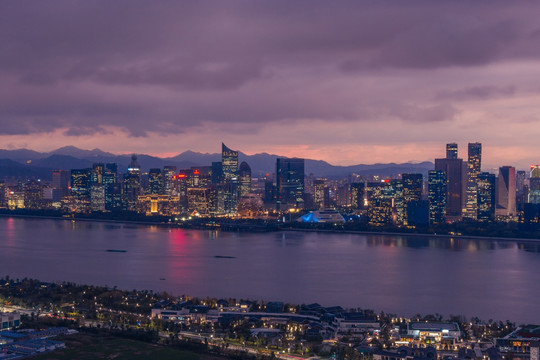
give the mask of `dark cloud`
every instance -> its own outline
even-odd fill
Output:
[[[454,100],[483,99],[513,95],[515,89],[499,86],[478,86],[449,91],[435,90],[436,95],[422,98],[413,91],[400,94],[393,92],[392,72],[405,72],[408,79],[420,76],[427,78],[436,71],[454,68],[468,68],[508,61],[538,59],[540,49],[536,15],[540,5],[513,6],[503,2],[488,3],[415,1],[411,2],[279,1],[257,2],[247,1],[217,2],[77,1],[26,2],[1,2],[0,10],[0,133],[21,134],[65,129],[67,135],[102,133],[108,125],[124,129],[134,136],[146,136],[149,132],[176,133],[217,124],[227,131],[248,123],[241,131],[256,131],[267,124],[312,119],[359,122],[397,118],[405,122],[453,121],[461,111],[449,103]]]
[[[516,92],[516,88],[513,86],[477,86],[473,87],[469,87],[457,90],[447,91],[441,91],[436,94],[435,99],[449,101],[453,100],[462,101],[486,100],[503,97],[512,97]]]

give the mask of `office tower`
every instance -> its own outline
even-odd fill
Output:
[[[527,175],[526,171],[521,170],[516,172],[516,205],[518,212],[523,210],[523,205],[528,202],[529,193],[529,189]]]
[[[162,176],[163,184],[163,194],[173,196],[178,196],[178,193],[176,185],[176,176],[177,171],[176,166],[165,166],[163,170]]]
[[[38,181],[33,179],[25,182],[23,186],[24,206],[25,209],[39,209],[42,207],[43,197],[43,188],[42,183]]]
[[[351,192],[351,208],[354,210],[359,210],[364,209],[364,196],[365,184],[363,183],[352,183],[350,184]]]
[[[417,201],[411,201],[407,203],[407,226],[425,226],[429,225],[429,202],[425,200],[419,200]]]
[[[240,164],[239,171],[239,195],[241,196],[245,196],[249,193],[251,192],[251,183],[252,181],[251,168],[245,161]]]
[[[90,208],[90,197],[91,181],[92,171],[91,167],[86,169],[71,169],[71,193],[75,202],[76,209],[79,211],[88,211]]]
[[[393,223],[393,205],[395,194],[394,190],[395,182],[393,187],[389,181],[384,182],[371,182],[367,184],[366,191],[368,202],[367,217],[368,215],[369,224],[375,226],[380,226]]]
[[[495,175],[487,172],[482,172],[478,174],[478,185],[477,190],[478,202],[478,206],[477,219],[480,221],[491,221],[494,219],[496,204],[495,200],[496,194],[496,179]]]
[[[93,184],[103,184],[104,164],[100,163],[94,163],[93,165],[92,176],[92,180],[91,180]]]
[[[516,172],[514,167],[510,166],[504,166],[499,168],[499,174],[496,183],[496,200],[497,204],[496,209],[496,216],[513,217],[516,215]]]
[[[148,177],[148,185],[147,194],[159,195],[164,193],[163,192],[164,188],[163,183],[163,175],[160,168],[153,168],[149,170]]]
[[[407,208],[410,203],[420,201],[422,196],[423,182],[423,174],[402,174],[402,183],[403,191],[402,189],[403,199],[403,207],[405,215],[407,215]],[[408,224],[408,220],[407,216],[404,216],[403,224],[406,225]]]
[[[218,184],[223,183],[224,179],[223,178],[223,169],[222,162],[212,162],[212,184]]]
[[[105,165],[104,171],[102,176],[102,180],[104,189],[104,204],[105,210],[110,211],[116,211],[121,210],[122,205],[121,202],[121,188],[117,181],[117,164],[113,163],[109,163]]]
[[[276,187],[273,183],[272,179],[265,179],[264,188],[264,198],[263,196],[264,203],[268,204],[273,203],[276,201]]]
[[[467,173],[467,178],[466,199],[464,216],[470,219],[476,220],[478,211],[478,198],[477,194],[478,182],[478,175],[481,170],[481,159],[482,147],[481,143],[468,143],[468,150]]]
[[[446,188],[447,192],[446,201],[446,214],[447,220],[453,221],[460,220],[463,212],[465,195],[465,188],[466,170],[462,159],[457,158],[457,144],[447,144],[447,158],[443,159],[435,159],[435,171],[442,171],[446,173],[447,184]]]
[[[304,159],[296,158],[276,158],[276,177],[277,199],[278,210],[285,210],[288,206],[303,208],[304,186]]]
[[[141,195],[140,165],[137,161],[137,155],[132,155],[130,164],[129,164],[127,173],[124,176],[123,183],[124,191],[123,193],[124,199],[123,203],[125,210],[132,211],[137,211],[138,201],[138,196]]]
[[[393,179],[389,181],[392,193],[393,206],[393,210],[395,210],[395,221],[396,225],[406,225],[406,216],[407,216],[404,198],[404,185],[402,179]]]
[[[222,142],[222,165],[223,181],[227,181],[238,176],[238,152],[230,149]]]
[[[540,204],[540,165],[532,165],[530,170],[529,189],[529,198],[528,196],[529,203],[536,204]]]
[[[6,193],[7,189],[6,184],[5,182],[0,180],[0,208],[6,208],[7,206],[7,198]]]
[[[445,221],[447,204],[447,179],[445,171],[437,170],[433,170],[428,172],[428,189],[429,211],[429,219],[431,224],[444,223]]]
[[[176,178],[176,185],[178,193],[179,199],[179,209],[180,213],[188,213],[188,192],[189,185],[188,187],[189,175],[192,170],[186,169],[182,169],[184,170],[180,170]]]
[[[187,191],[188,203],[189,209],[189,213],[195,215],[208,215],[210,210],[210,189],[206,188],[189,188]]]
[[[60,201],[63,198],[69,195],[69,184],[70,174],[68,170],[53,170],[52,175],[53,201],[56,202]]]
[[[455,143],[450,143],[446,145],[446,159],[458,159],[458,145]]]
[[[94,182],[91,186],[90,195],[90,207],[92,211],[105,211],[106,209],[105,186],[102,184],[94,184]]]
[[[325,180],[323,179],[317,179],[313,181],[313,202],[314,208],[320,209],[325,207],[325,187],[326,189]]]

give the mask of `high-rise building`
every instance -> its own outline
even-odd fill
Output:
[[[238,174],[238,152],[230,149],[222,142],[222,170],[224,181],[227,181],[234,178],[237,178]]]
[[[450,143],[446,145],[446,158],[449,159],[458,159],[458,147],[457,143]]]
[[[362,181],[362,183],[352,183],[350,184],[351,194],[351,208],[354,210],[359,210],[364,209],[364,193],[365,185]]]
[[[91,180],[93,184],[103,184],[103,175],[105,166],[101,163],[94,163],[93,165],[92,178]]]
[[[163,170],[163,192],[165,195],[174,196],[178,196],[178,193],[176,185],[176,179],[177,171],[176,166],[165,166]]]
[[[53,194],[52,199],[54,202],[58,202],[63,198],[69,195],[69,184],[70,174],[68,170],[52,170],[52,182]]]
[[[528,197],[529,203],[540,204],[540,165],[532,165],[530,170],[529,187],[529,195]]]
[[[478,184],[477,191],[478,201],[477,220],[482,221],[490,221],[494,220],[496,204],[495,200],[496,194],[496,179],[495,175],[487,172],[481,172],[478,176]]]
[[[278,210],[285,210],[289,206],[298,207],[302,208],[304,199],[304,159],[296,158],[276,158],[276,177],[277,199]]]
[[[124,199],[123,204],[125,209],[131,211],[137,211],[138,205],[138,196],[141,195],[141,191],[140,166],[137,160],[137,155],[132,155],[131,161],[128,167],[127,172],[124,176],[123,183],[124,190],[123,195]]]
[[[402,174],[403,198],[404,219],[403,224],[406,225],[408,224],[407,212],[407,208],[410,203],[416,203],[420,201],[422,197],[423,183],[423,174]]]
[[[223,183],[224,180],[223,175],[223,169],[222,162],[212,162],[212,174],[211,181],[212,179],[212,184],[219,184]]]
[[[147,194],[155,195],[159,195],[164,193],[163,179],[163,175],[160,168],[153,168],[149,170],[148,177],[148,185]]]
[[[324,179],[315,179],[313,182],[313,204],[315,208],[320,209],[325,207],[325,190],[326,186],[325,181]]]
[[[369,182],[366,189],[368,204],[367,214],[370,225],[379,226],[389,224],[393,222],[393,209],[395,193],[394,190],[396,183],[392,184],[392,183],[388,181],[383,182]]]
[[[118,173],[118,169],[117,164],[113,163],[109,163],[105,165],[102,179],[103,183],[104,191],[104,204],[105,210],[110,211],[116,211],[121,210],[122,206],[121,191],[121,187],[117,180]]]
[[[526,171],[521,170],[516,172],[516,206],[519,211],[523,210],[523,205],[529,201],[528,196],[529,198],[529,191],[528,180]]]
[[[23,186],[24,202],[24,209],[38,209],[42,208],[43,196],[43,187],[40,181],[34,179],[26,181]]]
[[[476,220],[478,212],[478,197],[477,193],[478,183],[478,176],[481,171],[481,159],[482,147],[481,143],[468,143],[468,150],[467,173],[467,178],[466,199],[464,216],[470,219]]]
[[[71,169],[71,193],[75,202],[76,210],[84,212],[90,210],[90,197],[91,181],[92,171],[91,167],[86,169]]]
[[[6,208],[7,206],[7,198],[6,193],[7,189],[6,184],[5,182],[0,180],[0,208]]]
[[[496,209],[496,215],[504,217],[511,218],[516,216],[516,171],[514,167],[510,166],[504,166],[499,168],[499,174],[497,178],[496,191],[496,200],[497,204]]]
[[[444,223],[446,215],[447,203],[446,205],[447,193],[447,181],[446,172],[441,170],[433,170],[428,172],[428,189],[429,211],[429,215],[430,223],[435,224],[440,223]]]
[[[249,193],[251,192],[252,181],[251,168],[245,161],[240,164],[239,171],[239,188],[240,196],[245,196]]]
[[[443,159],[435,159],[435,170],[442,171],[446,173],[447,184],[446,188],[447,192],[446,201],[446,219],[452,221],[460,220],[462,216],[465,203],[465,197],[466,169],[462,159],[457,158],[457,144],[447,144],[447,158]]]

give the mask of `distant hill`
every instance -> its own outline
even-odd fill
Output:
[[[93,163],[98,162],[106,163],[110,162],[117,163],[121,172],[126,171],[127,167],[131,160],[131,155],[117,155],[99,150],[100,149],[86,150],[80,149],[73,146],[67,146],[48,153],[41,153],[27,149],[7,150],[0,150],[0,159],[5,159],[0,162],[0,177],[33,177],[50,178],[50,170],[55,169],[63,169],[86,168],[91,167]],[[362,164],[347,166],[337,166],[321,160],[305,159],[305,171],[307,175],[311,173],[319,177],[344,177],[354,173],[360,175],[369,175],[392,176],[403,173],[421,173],[426,175],[429,170],[433,169],[433,163],[429,162],[396,164],[396,163],[366,165]],[[201,166],[210,166],[212,162],[221,161],[221,153],[201,153],[190,151],[186,151],[176,156],[167,158],[162,158],[138,153],[138,161],[143,171],[147,171],[151,168],[162,168],[166,166],[175,166],[179,169]],[[239,152],[239,162],[246,161],[250,166],[254,176],[275,172],[275,165],[278,155],[264,153],[249,155]]]

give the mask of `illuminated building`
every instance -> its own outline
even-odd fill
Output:
[[[159,195],[164,193],[163,190],[164,189],[163,182],[163,176],[160,168],[153,168],[149,170],[148,177],[148,185],[147,194],[155,195]]]
[[[238,205],[238,213],[241,217],[248,218],[255,218],[259,217],[263,215],[263,204],[262,200],[259,196],[249,193],[239,198]]]
[[[540,165],[532,165],[530,170],[529,189],[529,195],[528,197],[529,203],[540,204]]]
[[[439,170],[433,170],[428,172],[428,189],[429,211],[429,215],[430,223],[435,224],[440,223],[444,223],[446,214],[446,207],[447,185],[446,172]]]
[[[188,205],[189,213],[198,216],[203,216],[209,214],[210,206],[210,190],[207,188],[188,188],[187,191]]]
[[[284,210],[290,207],[295,207],[302,208],[304,199],[304,159],[294,158],[276,158],[276,179],[277,205],[279,210]]]
[[[404,211],[407,215],[407,208],[410,203],[415,202],[415,203],[420,201],[422,196],[423,180],[423,174],[402,174],[403,192],[403,201]],[[404,220],[405,220],[404,224],[407,225],[408,223],[408,214]]]
[[[264,197],[263,199],[265,204],[275,203],[276,199],[276,187],[271,179],[265,179],[264,188]]]
[[[121,210],[122,206],[121,190],[122,190],[120,185],[117,181],[117,175],[118,173],[117,164],[113,163],[109,163],[105,165],[103,176],[104,198],[105,210],[110,211],[116,211]]]
[[[69,171],[65,170],[52,170],[52,181],[53,195],[52,200],[55,202],[60,201],[64,197],[69,195],[69,181],[70,175]]]
[[[139,204],[138,208],[140,212],[150,216],[151,215],[156,215],[169,216],[178,214],[178,204],[179,200],[178,196],[174,196],[159,194],[149,194],[145,195],[142,195],[138,197]]]
[[[338,207],[346,207],[350,206],[350,197],[351,199],[350,190],[350,183],[346,183],[338,186],[335,195],[335,202]],[[325,207],[331,207],[331,199],[329,191],[330,189],[327,187],[325,191]]]
[[[468,143],[468,150],[467,173],[466,199],[464,216],[470,219],[476,220],[478,211],[478,198],[477,194],[478,182],[478,175],[481,171],[481,161],[482,147],[481,143]]]
[[[0,208],[6,208],[7,206],[7,197],[6,195],[7,189],[6,185],[4,181],[0,181]]]
[[[127,173],[124,175],[123,184],[124,189],[123,196],[123,205],[125,210],[132,211],[137,211],[138,201],[138,196],[141,195],[140,165],[137,161],[137,155],[132,155],[130,164],[129,164]]]
[[[318,223],[335,223],[333,224],[341,223],[345,223],[345,220],[341,214],[337,211],[333,209],[320,209],[322,210],[313,211],[300,217],[297,221],[299,222]]]
[[[526,171],[521,170],[516,172],[516,206],[519,211],[523,209],[523,204],[529,202],[529,187],[527,183],[527,175]]]
[[[491,221],[494,219],[496,204],[495,200],[496,192],[496,179],[495,175],[487,172],[481,172],[478,176],[478,186],[477,190],[478,202],[477,219],[480,221]]]
[[[397,225],[406,225],[406,216],[407,216],[403,190],[404,190],[403,185],[403,181],[400,179],[391,179],[390,182],[391,192],[393,200],[393,208],[395,211],[395,221]]]
[[[30,180],[23,184],[24,202],[24,209],[38,209],[42,208],[43,196],[43,187],[40,181],[34,180]]]
[[[251,192],[252,181],[251,168],[245,161],[240,164],[239,171],[239,196],[246,196],[247,194]]]
[[[93,165],[92,174],[92,178],[91,180],[93,184],[103,184],[103,182],[104,164],[100,163],[94,163]]]
[[[393,221],[393,212],[394,190],[392,185],[389,180],[382,182],[369,182],[366,189],[368,204],[367,214],[370,225],[380,226],[392,223]]]
[[[212,184],[219,184],[223,182],[223,171],[222,162],[212,162],[212,176],[211,181],[212,179]]]
[[[90,196],[90,207],[92,211],[105,211],[106,209],[105,198],[105,186],[102,184],[93,184],[91,185]]]
[[[238,152],[230,149],[222,142],[222,165],[223,181],[227,181],[233,178],[237,178],[238,174]]]
[[[354,210],[360,210],[364,208],[364,194],[365,184],[363,183],[352,183],[350,184],[351,192],[351,208]]]
[[[90,208],[90,195],[91,181],[92,171],[91,167],[86,169],[71,169],[71,194],[75,203],[77,211],[87,212]]]
[[[446,199],[446,219],[452,221],[460,220],[463,212],[465,195],[464,193],[465,188],[466,170],[462,159],[457,158],[457,144],[447,144],[447,158],[443,159],[435,159],[435,170],[442,171],[446,173],[447,186],[446,187],[447,194]]]
[[[175,180],[179,198],[179,209],[180,213],[186,213],[188,210],[188,181],[189,179],[188,174],[192,171],[185,169],[180,171]]]
[[[317,179],[313,181],[313,202],[314,208],[318,209],[322,209],[323,208],[328,207],[328,203],[325,202],[325,195],[328,190],[328,189],[325,184],[325,180],[323,179]]]
[[[496,200],[497,204],[496,209],[496,215],[510,219],[516,216],[516,172],[514,167],[510,166],[504,166],[499,168],[499,174],[496,183]]]
[[[457,159],[458,157],[458,145],[455,143],[450,143],[446,145],[446,158],[449,159]]]
[[[177,171],[176,166],[165,166],[163,170],[163,174],[162,179],[163,177],[163,194],[173,196],[178,196],[178,190],[176,184],[176,177]]]

